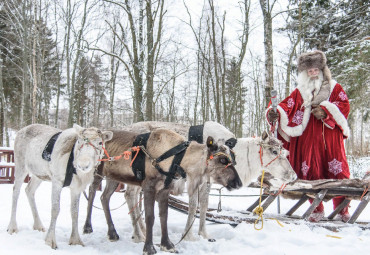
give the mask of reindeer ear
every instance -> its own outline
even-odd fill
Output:
[[[83,128],[77,124],[75,124],[77,123],[73,124],[73,127],[78,135],[81,135],[84,129],[85,128]]]
[[[262,140],[266,140],[264,139],[268,138],[268,134],[265,130],[262,135]]]
[[[215,144],[213,137],[209,136],[207,139],[207,147],[210,149],[208,150],[215,151],[219,148],[218,147],[216,143]]]
[[[111,131],[103,131],[102,134],[103,134],[102,139],[103,137],[104,142],[109,141],[111,140],[113,136],[113,132]]]

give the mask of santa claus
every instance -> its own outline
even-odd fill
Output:
[[[302,54],[298,60],[298,87],[277,106],[277,113],[269,108],[267,111],[267,118],[271,126],[278,120],[277,125],[278,137],[283,141],[285,149],[289,150],[289,160],[298,177],[305,180],[330,179],[348,179],[350,175],[344,147],[344,141],[349,135],[349,130],[347,119],[350,109],[350,105],[346,94],[341,85],[331,78],[331,74],[324,54],[321,50]],[[308,219],[313,222],[319,222],[324,216],[324,205],[321,202]],[[347,205],[338,215],[342,221],[346,222],[350,218]],[[338,197],[333,199],[334,209],[344,200],[344,197]]]

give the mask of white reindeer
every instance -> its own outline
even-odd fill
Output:
[[[34,221],[33,229],[40,231],[45,231],[37,210],[34,196],[36,190],[43,181],[52,181],[52,187],[51,202],[52,200],[51,220],[45,241],[49,245],[53,248],[57,248],[55,233],[56,222],[60,209],[60,197],[62,189],[66,179],[67,165],[73,163],[76,172],[73,176],[69,186],[71,194],[71,203],[72,231],[69,244],[74,245],[83,245],[78,232],[78,214],[80,194],[93,179],[95,169],[100,162],[98,161],[104,155],[103,150],[104,142],[109,141],[113,135],[111,131],[102,132],[96,128],[83,128],[75,124],[73,128],[67,129],[63,131],[49,126],[38,124],[34,124],[21,129],[17,134],[15,141],[15,165],[16,167],[11,216],[11,219],[7,230],[9,234],[18,232],[16,220],[17,203],[21,186],[27,174],[31,173],[32,177],[26,188],[26,192],[33,215]],[[59,132],[61,132],[55,143],[53,150],[50,156],[50,161],[43,159],[42,154],[51,137]],[[71,154],[73,149],[73,162]]]

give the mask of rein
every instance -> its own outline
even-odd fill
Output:
[[[207,167],[208,165],[209,160],[213,160],[215,156],[219,156],[222,155],[226,157],[227,157],[227,158],[230,163],[227,164],[224,169],[225,169],[230,166],[233,165],[234,165],[232,158],[227,154],[223,152],[219,152],[221,151],[217,152],[213,154],[210,155],[208,159],[207,157],[206,163]]]
[[[263,146],[264,145],[260,144],[260,148],[259,151],[261,166],[263,167],[267,167],[268,166],[280,156],[282,152],[282,150],[280,147],[280,151],[278,155],[267,164],[264,166],[263,161]]]
[[[138,152],[143,149],[143,146],[136,146],[132,147],[128,150],[123,152],[123,153],[117,156],[113,156],[111,157],[106,149],[103,146],[104,153],[107,158],[101,159],[98,160],[101,161],[115,161],[121,159],[122,157],[126,160],[130,160],[129,159],[132,154],[132,152]],[[130,164],[130,168],[132,165],[132,164],[136,158],[138,154],[139,153],[136,153]]]

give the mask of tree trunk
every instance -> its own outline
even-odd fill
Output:
[[[3,72],[2,74],[3,66],[3,57],[2,50],[0,50],[0,146],[3,146],[4,138],[4,134],[5,124],[4,126],[5,119],[5,115],[6,111],[5,106],[6,105],[5,100],[4,90],[3,83]]]
[[[76,55],[74,61],[71,80],[71,94],[69,102],[69,106],[70,108],[69,110],[68,127],[72,127],[73,123],[75,109],[79,109],[75,107],[75,100],[76,102],[75,96],[74,89],[75,91],[76,74],[77,68],[81,55],[82,50],[81,43],[83,36],[83,34],[85,27],[87,16],[87,8],[88,0],[85,0],[84,5],[84,9],[81,23],[81,27],[78,33],[76,40]]]
[[[39,85],[37,77],[38,79],[36,60],[36,50],[38,38],[38,30],[37,25],[38,27],[37,16],[37,2],[38,1],[34,0],[34,16],[33,33],[33,37],[32,58],[32,65],[33,81],[32,102],[32,123],[36,123],[37,122],[36,118],[37,110],[37,90]]]
[[[218,69],[218,62],[217,47],[216,42],[215,21],[215,12],[213,2],[213,0],[209,0],[209,4],[211,9],[211,27],[210,38],[212,46],[213,52],[213,64],[215,83],[215,93],[214,91],[215,98],[215,102],[216,118],[217,122],[221,123],[221,112],[220,107],[221,109],[220,102],[220,83]]]
[[[266,108],[271,98],[271,90],[273,90],[273,58],[272,37],[272,18],[271,14],[273,6],[275,2],[274,0],[272,4],[270,7],[269,1],[264,0],[260,0],[260,3],[263,15],[264,23],[264,37],[265,59],[265,90]]]

